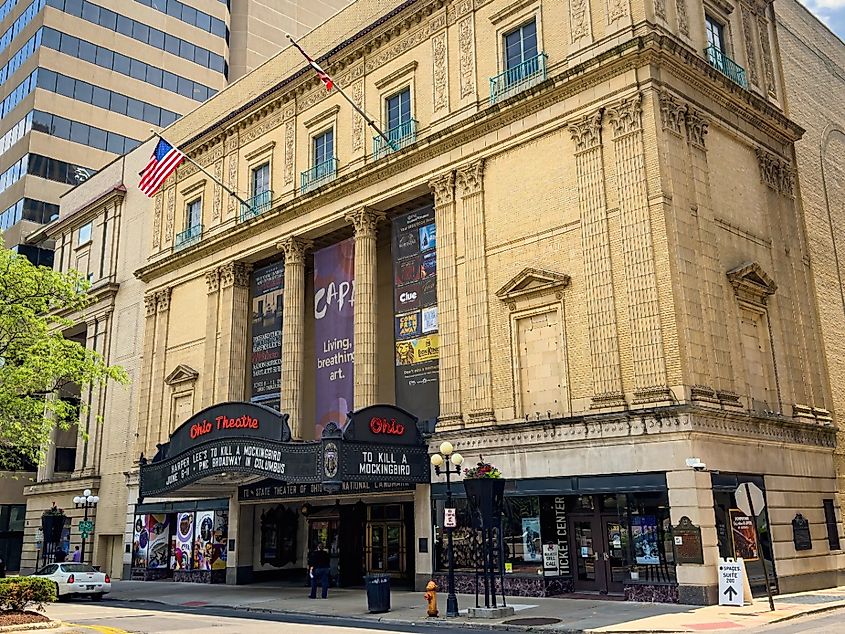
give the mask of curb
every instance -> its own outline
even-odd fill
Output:
[[[845,608],[845,601],[830,603],[805,610],[801,612],[780,617],[769,622],[771,624],[784,622],[807,616],[831,611],[842,608]]]
[[[63,621],[54,620],[36,623],[23,624],[4,626],[0,626],[0,632],[28,631],[33,630],[38,630],[57,629],[63,625]]]

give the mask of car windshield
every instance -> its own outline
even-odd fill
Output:
[[[62,571],[70,573],[93,572],[97,572],[95,568],[90,565],[86,564],[80,564],[76,563],[74,564],[66,564],[62,565]]]

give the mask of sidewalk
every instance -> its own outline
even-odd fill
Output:
[[[328,600],[308,600],[308,589],[268,583],[239,586],[180,584],[169,582],[115,581],[106,601],[150,601],[187,608],[224,607],[244,610],[351,618],[395,624],[420,623],[459,624],[498,629],[579,632],[691,632],[724,629],[753,628],[824,610],[845,606],[845,587],[775,597],[775,611],[770,613],[766,597],[743,607],[693,606],[582,599],[514,597],[507,602],[516,609],[516,614],[506,619],[494,620],[428,618],[423,593],[398,590],[392,591],[392,608],[389,613],[372,615],[367,612],[365,593],[359,589],[332,589]],[[475,604],[474,595],[459,595],[459,605],[464,609]],[[440,593],[437,599],[442,615],[445,611],[446,593]]]

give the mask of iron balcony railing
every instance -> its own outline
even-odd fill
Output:
[[[380,135],[373,136],[373,159],[377,160],[393,151],[397,151],[415,142],[417,130],[417,122],[414,118],[409,120],[390,129],[386,134],[388,138],[387,140]]]
[[[332,158],[309,169],[301,173],[301,193],[305,193],[323,184],[332,180],[336,177],[338,166],[338,158]]]
[[[710,45],[704,51],[710,65],[734,82],[744,88],[747,88],[747,82],[745,69],[736,63],[717,47]]]
[[[490,104],[494,104],[544,81],[547,77],[547,56],[544,52],[535,57],[528,59],[516,66],[490,79]]]
[[[257,194],[246,200],[246,204],[241,205],[240,221],[243,222],[256,217],[264,213],[270,209],[273,196],[272,190],[268,190]]]
[[[176,234],[174,242],[174,249],[177,250],[182,249],[200,240],[203,232],[203,225],[200,224],[189,227],[181,232]]]

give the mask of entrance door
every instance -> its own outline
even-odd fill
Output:
[[[386,573],[398,576],[403,576],[405,572],[405,542],[404,525],[400,522],[381,522],[377,523],[369,523],[367,533],[367,571],[371,573]]]
[[[627,527],[614,516],[595,514],[591,516],[572,516],[570,529],[574,542],[575,564],[575,591],[597,591],[603,594],[612,593],[622,593],[624,589],[623,583],[629,567],[629,540]]]

